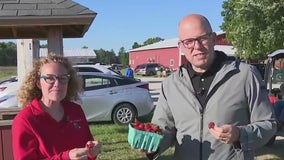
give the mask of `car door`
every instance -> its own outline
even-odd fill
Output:
[[[114,80],[115,79],[97,76],[83,76],[83,85],[84,91],[82,95],[81,96],[81,104],[88,121],[102,121],[107,120],[107,121],[111,120],[111,115],[112,109],[114,106],[116,100],[118,96],[119,92],[116,88],[117,85]]]

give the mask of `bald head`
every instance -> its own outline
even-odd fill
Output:
[[[212,65],[215,58],[215,54],[214,49],[216,35],[212,30],[211,26],[208,20],[204,16],[197,14],[190,14],[183,18],[180,22],[178,27],[179,35],[179,39],[181,43],[179,43],[179,46],[187,59],[192,65],[193,70],[199,73],[204,73]],[[190,44],[194,44],[192,46],[188,45]]]
[[[189,15],[188,15],[181,20],[178,27],[179,32],[179,36],[181,40],[186,38],[187,35],[193,35],[193,37],[196,33],[196,36],[202,35],[202,33],[207,33],[212,32],[212,29],[210,24],[208,20],[208,19],[201,15],[197,14],[191,14]]]

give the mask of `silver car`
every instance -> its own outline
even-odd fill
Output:
[[[147,115],[151,113],[154,108],[154,104],[149,91],[149,83],[138,80],[125,77],[99,73],[84,73],[83,72],[79,73],[83,80],[83,85],[84,91],[81,97],[82,101],[81,104],[82,106],[88,121],[90,122],[97,121],[112,121],[117,124],[127,124],[134,121],[135,118]]]
[[[103,121],[112,121],[117,124],[127,124],[134,121],[135,118],[138,117],[145,116],[151,113],[154,108],[154,104],[149,91],[149,83],[135,79],[127,78],[127,77],[108,74],[96,72],[77,72],[81,77],[83,81],[83,87],[84,91],[81,95],[81,101],[76,102],[80,103],[87,118],[88,122]],[[18,82],[14,81],[0,86],[3,90],[0,90],[0,108],[8,108],[18,106],[17,98]]]

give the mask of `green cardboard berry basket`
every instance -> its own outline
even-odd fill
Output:
[[[131,147],[135,148],[139,148],[144,150],[147,151],[153,151],[153,152],[157,151],[158,147],[160,143],[160,141],[163,137],[163,135],[157,133],[149,132],[144,131],[133,128],[131,124],[129,124],[128,141],[131,146]]]

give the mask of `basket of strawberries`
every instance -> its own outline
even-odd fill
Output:
[[[160,140],[163,138],[162,131],[157,125],[150,123],[142,123],[137,120],[134,121],[136,122],[129,124],[129,126],[128,141],[132,148],[139,148],[144,150],[146,151],[150,151],[154,152],[157,150],[160,143]]]

